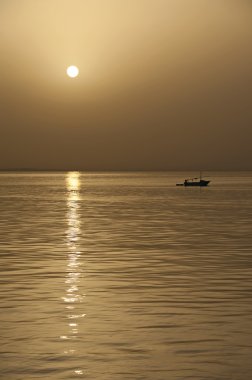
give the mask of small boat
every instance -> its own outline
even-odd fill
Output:
[[[183,183],[179,183],[175,185],[178,186],[198,186],[203,187],[207,186],[210,182],[210,180],[206,180],[202,179],[201,172],[200,173],[200,177],[198,178],[185,179]]]

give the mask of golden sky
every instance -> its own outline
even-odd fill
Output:
[[[149,170],[178,169],[252,169],[251,129],[252,113],[252,3],[247,0],[53,0],[0,0],[0,113],[1,119],[0,168],[74,169],[78,170],[143,169]],[[66,68],[72,64],[78,66],[80,71],[79,78],[71,79],[66,75]]]

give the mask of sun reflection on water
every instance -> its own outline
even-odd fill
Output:
[[[85,314],[79,312],[78,304],[82,302],[84,296],[79,289],[80,280],[82,275],[80,258],[81,254],[79,245],[80,233],[81,233],[79,212],[80,204],[80,172],[69,172],[66,177],[67,199],[67,223],[66,240],[68,248],[68,256],[65,281],[66,286],[65,290],[65,294],[62,298],[65,304],[67,312],[68,327],[66,335],[62,335],[60,338],[64,340],[69,340],[71,341],[78,338],[79,330],[79,320],[85,316]],[[63,352],[72,354],[76,352],[76,351],[72,346]],[[80,375],[84,372],[78,368],[74,373]]]

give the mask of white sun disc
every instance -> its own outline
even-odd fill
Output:
[[[79,71],[78,67],[71,65],[73,66],[69,66],[67,69],[67,75],[72,78],[74,78],[78,76],[79,75]]]

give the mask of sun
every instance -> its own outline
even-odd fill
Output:
[[[68,76],[71,78],[74,78],[78,76],[79,75],[79,71],[78,67],[71,65],[73,66],[69,66],[66,71]]]

